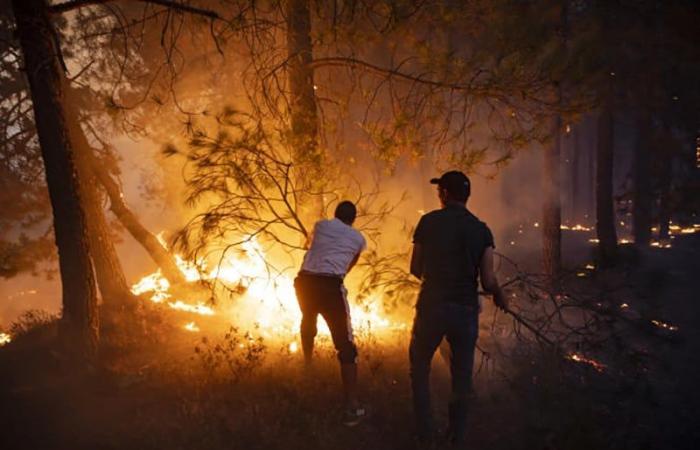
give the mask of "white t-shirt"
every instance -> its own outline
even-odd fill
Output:
[[[357,254],[366,248],[366,241],[360,232],[335,217],[330,220],[322,220],[316,223],[312,234],[310,247],[305,255],[301,269],[306,272],[344,276],[347,272],[350,263]]]

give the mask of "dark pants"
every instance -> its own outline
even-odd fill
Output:
[[[478,307],[448,302],[423,302],[417,305],[409,351],[410,363],[410,371],[413,399],[419,435],[426,437],[432,434],[433,428],[429,378],[432,358],[444,336],[451,347],[450,367],[452,382],[452,393],[449,406],[450,430],[458,436],[465,433],[468,399],[472,385],[472,375],[475,345],[478,335]]]
[[[333,342],[337,352],[338,358],[342,364],[352,364],[356,362],[357,352],[353,339],[353,335],[346,296],[347,292],[341,278],[300,273],[295,280],[295,289],[302,314],[301,329],[302,344],[306,358],[310,357],[313,346],[313,341],[317,333],[317,318],[319,314],[323,316],[330,330]]]

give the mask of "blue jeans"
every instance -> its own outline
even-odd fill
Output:
[[[472,387],[472,375],[475,347],[478,335],[478,307],[450,302],[424,302],[417,304],[409,351],[410,365],[410,372],[413,400],[419,436],[428,437],[433,433],[433,426],[429,380],[432,358],[444,336],[450,345],[451,353],[450,367],[452,383],[452,392],[449,407],[450,431],[456,435],[463,435],[465,431],[468,402],[468,398]]]

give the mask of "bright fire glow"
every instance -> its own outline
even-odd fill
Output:
[[[594,227],[590,227],[579,224],[576,224],[572,226],[571,226],[563,224],[559,226],[561,230],[576,231],[592,231]]]
[[[184,325],[184,329],[185,329],[192,332],[199,332],[200,330],[200,329],[193,321]]]
[[[10,343],[11,341],[12,340],[10,335],[9,334],[0,332],[0,347]]]
[[[231,252],[222,260],[218,266],[208,271],[204,261],[199,261],[195,264],[185,260],[177,254],[175,258],[177,265],[190,283],[205,281],[217,285],[216,292],[235,292],[233,306],[220,305],[215,308],[202,301],[187,301],[172,298],[177,294],[170,291],[171,285],[159,270],[144,277],[132,286],[131,290],[135,295],[150,294],[150,300],[157,303],[165,302],[172,309],[200,315],[221,317],[234,323],[238,326],[253,325],[259,326],[260,333],[265,337],[278,337],[287,339],[297,333],[301,317],[292,278],[284,274],[276,274],[271,271],[266,259],[265,253],[259,242],[253,237],[245,241],[241,246],[241,252]],[[364,306],[350,305],[350,311],[353,327],[372,330],[404,328],[405,324],[391,322],[381,311],[381,303],[379,298],[368,298]],[[319,320],[319,334],[330,334],[325,322]],[[184,327],[190,331],[199,331],[198,327],[192,321]]]
[[[603,372],[606,366],[603,364],[593,359],[589,358],[577,353],[571,353],[567,355],[567,359],[574,361],[578,363],[586,364],[590,366],[599,372]]]
[[[677,331],[679,327],[657,320],[652,320],[651,322],[656,326],[660,328],[665,329],[671,331]]]

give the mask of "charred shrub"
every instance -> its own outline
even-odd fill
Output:
[[[237,327],[230,327],[227,333],[219,341],[213,341],[204,336],[194,350],[205,372],[212,376],[221,375],[228,375],[232,381],[236,382],[249,375],[263,363],[267,347],[262,337],[256,337],[250,332],[241,333]]]

